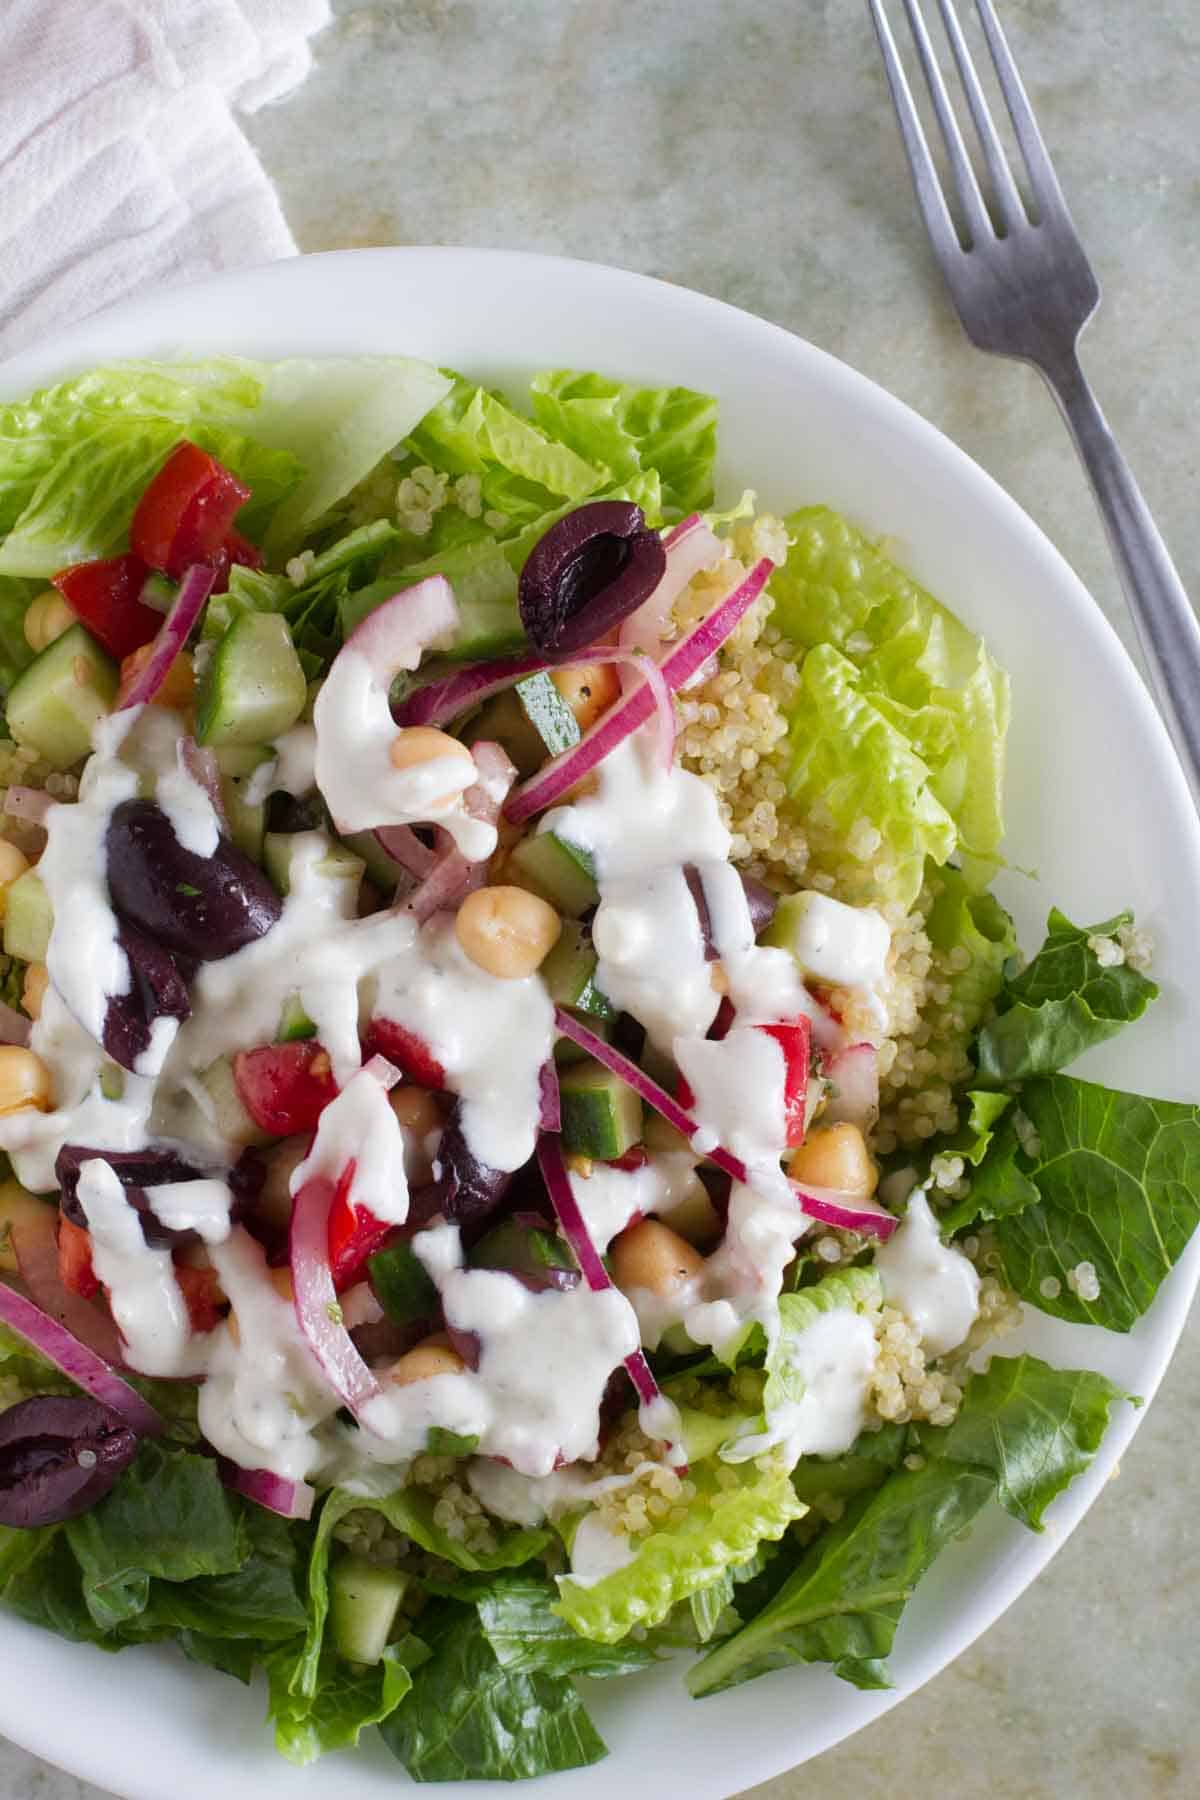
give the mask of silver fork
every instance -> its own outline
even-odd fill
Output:
[[[1091,482],[1159,699],[1196,800],[1200,805],[1200,627],[1159,531],[1078,362],[1077,340],[1100,300],[1100,289],[1078,236],[992,0],[974,0],[1028,178],[1036,216],[1025,209],[951,0],[936,0],[991,184],[996,226],[984,200],[917,0],[902,0],[945,150],[966,237],[964,246],[950,213],[881,0],[869,0],[918,202],[929,236],[963,326],[977,348],[1033,363],[1055,396]]]

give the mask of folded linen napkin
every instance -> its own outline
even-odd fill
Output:
[[[274,191],[234,116],[276,99],[303,80],[312,62],[307,39],[330,19],[328,0],[4,0],[0,8],[0,54],[5,99],[0,111],[0,355],[9,353],[54,328],[142,288],[295,253],[295,247]]]

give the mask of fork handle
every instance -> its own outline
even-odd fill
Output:
[[[1089,477],[1149,668],[1152,682],[1196,803],[1200,808],[1200,625],[1153,517],[1073,351],[1069,357],[1039,365],[1059,405]]]

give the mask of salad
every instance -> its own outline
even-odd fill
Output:
[[[879,1688],[907,1598],[938,1552],[995,1501],[1030,1528],[1094,1456],[1120,1392],[1104,1375],[1002,1351],[1024,1307],[1125,1332],[1148,1307],[1200,1217],[1197,1108],[1106,1089],[1062,1071],[1154,1000],[1149,938],[1127,913],[1089,927],[1055,912],[1028,962],[997,898],[1008,683],[983,644],[851,523],[812,503],[784,517],[714,505],[715,401],[561,370],[535,377],[524,409],[463,377],[401,357],[115,365],[71,379],[0,411],[0,797],[0,1152],[0,1592],[17,1616],[104,1650],[156,1642],[245,1682],[264,1674],[278,1749],[303,1764],[375,1727],[413,1779],[518,1778],[578,1767],[606,1754],[575,1678],[631,1677],[677,1649],[696,1698],[800,1662]]]

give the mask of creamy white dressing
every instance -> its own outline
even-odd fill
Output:
[[[786,1144],[787,1126],[784,1096],[786,1065],[783,1048],[775,1038],[755,1027],[737,1025],[723,1039],[679,1038],[674,1043],[674,1057],[694,1096],[692,1110],[703,1128],[712,1134],[713,1139],[752,1168],[776,1168]]]
[[[149,1186],[145,1191],[150,1207],[163,1226],[178,1231],[194,1231],[209,1246],[223,1242],[229,1237],[232,1196],[227,1183],[215,1177]]]
[[[496,828],[470,815],[463,802],[463,793],[477,781],[475,763],[466,756],[448,755],[402,769],[395,768],[389,754],[398,734],[389,703],[390,684],[379,680],[371,663],[352,643],[344,645],[322,684],[314,708],[316,782],[340,831],[352,832],[390,825],[436,822],[449,831],[461,853],[472,862],[491,856],[497,844]]]
[[[174,835],[184,849],[201,858],[210,859],[216,852],[220,837],[220,821],[208,792],[179,760],[159,772],[155,781],[155,802],[167,817]]]
[[[766,1433],[737,1440],[738,1457],[747,1458],[782,1444],[789,1466],[806,1454],[835,1455],[848,1450],[864,1428],[870,1384],[878,1356],[878,1343],[870,1320],[848,1308],[838,1308],[820,1316],[788,1343],[788,1364],[804,1386],[800,1400],[786,1402],[768,1413]]]
[[[980,1278],[974,1266],[962,1252],[942,1242],[937,1223],[923,1190],[915,1190],[909,1199],[907,1215],[887,1243],[877,1249],[874,1266],[881,1277],[885,1299],[900,1309],[919,1328],[924,1349],[932,1356],[941,1355],[962,1343],[978,1315]]]
[[[538,976],[507,980],[493,978],[468,958],[458,942],[452,919],[437,915],[423,927],[414,953],[400,954],[379,969],[373,1012],[402,1026],[422,1040],[445,1071],[449,1088],[461,1097],[463,1128],[472,1152],[489,1167],[505,1171],[519,1168],[533,1153],[540,1114],[539,1070],[552,1053],[554,1038],[553,1006]]]
[[[107,1290],[112,1314],[126,1344],[131,1365],[149,1375],[172,1376],[188,1372],[195,1365],[188,1310],[177,1281],[170,1251],[146,1244],[139,1215],[129,1203],[120,1181],[108,1163],[96,1158],[83,1163],[78,1180],[78,1196],[92,1239],[92,1262],[97,1277]]]
[[[578,1586],[589,1587],[611,1574],[629,1565],[637,1555],[638,1543],[629,1536],[611,1531],[600,1514],[592,1511],[579,1521],[572,1538],[570,1556],[570,1577]]]
[[[404,1135],[382,1084],[365,1070],[360,1070],[321,1112],[309,1156],[295,1168],[289,1182],[293,1196],[309,1181],[321,1175],[335,1185],[349,1163],[356,1165],[347,1196],[350,1206],[364,1208],[379,1220],[400,1226],[408,1217],[408,1189],[405,1165]]]
[[[607,1493],[624,1488],[664,1465],[646,1460],[624,1474],[596,1477],[586,1464],[569,1465],[542,1476],[530,1476],[494,1459],[476,1457],[467,1465],[467,1480],[472,1490],[493,1515],[524,1527],[539,1525],[546,1518],[554,1520],[583,1507]]]
[[[591,1241],[601,1254],[608,1249],[610,1242],[637,1217],[660,1212],[671,1191],[670,1181],[659,1168],[656,1159],[628,1172],[600,1162],[593,1163],[589,1174],[569,1173],[570,1184]]]

